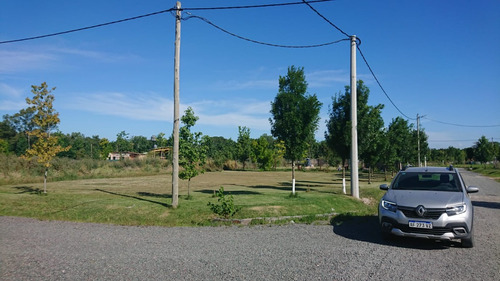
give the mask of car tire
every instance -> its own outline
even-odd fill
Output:
[[[472,230],[469,237],[464,239],[461,239],[461,246],[464,248],[472,248],[474,245],[474,235],[473,230]]]

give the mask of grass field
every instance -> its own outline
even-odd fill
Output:
[[[221,224],[213,221],[216,217],[207,206],[208,202],[218,202],[213,192],[223,186],[226,192],[233,195],[235,204],[242,208],[233,218],[238,219],[262,217],[273,217],[302,215],[312,220],[311,217],[317,214],[335,213],[345,215],[369,215],[376,214],[376,206],[383,193],[378,187],[382,178],[378,178],[370,185],[363,178],[360,183],[360,193],[363,200],[358,200],[342,193],[342,179],[338,173],[331,172],[309,171],[296,173],[296,190],[299,197],[291,197],[291,175],[289,171],[268,172],[246,171],[224,171],[203,174],[191,180],[191,199],[187,199],[187,181],[180,181],[179,191],[180,195],[179,206],[176,210],[171,207],[171,174],[140,177],[76,180],[52,182],[48,182],[48,191],[46,195],[40,192],[43,188],[42,183],[9,185],[0,185],[0,215],[30,217],[45,220],[57,220],[104,223],[128,225],[189,226]],[[346,187],[349,194],[349,180]]]

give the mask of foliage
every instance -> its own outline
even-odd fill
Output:
[[[287,76],[279,76],[279,91],[275,99],[271,104],[271,112],[272,116],[269,120],[271,124],[271,129],[272,135],[285,144],[285,158],[294,161],[301,159],[310,142],[314,137],[314,133],[318,127],[319,117],[319,112],[322,104],[318,100],[316,95],[306,95],[307,89],[307,84],[304,73],[304,69],[293,66],[288,68]]]
[[[225,168],[226,161],[236,160],[236,142],[230,139],[226,139],[223,137],[209,137],[207,142],[208,148],[207,153],[207,157],[213,160],[215,166],[220,170]]]
[[[239,126],[238,129],[239,135],[238,133],[237,146],[237,155],[238,159],[243,165],[243,169],[245,169],[246,163],[246,162],[251,156],[251,149],[252,143],[250,137],[250,129],[244,126],[243,127]]]
[[[228,218],[234,216],[241,208],[234,205],[234,199],[232,195],[226,196],[224,193],[224,187],[221,186],[217,192],[216,195],[218,198],[218,204],[213,203],[209,201],[208,205],[212,211],[214,213],[225,218]]]
[[[487,138],[483,135],[476,143],[474,146],[475,154],[474,152],[476,160],[480,162],[485,164],[487,162],[494,160],[495,156],[495,148],[493,144],[489,142]]]
[[[63,147],[58,144],[58,137],[50,134],[52,132],[60,121],[57,113],[53,107],[54,96],[50,93],[56,88],[49,90],[47,84],[44,82],[39,86],[32,85],[32,92],[34,95],[32,99],[26,98],[27,105],[32,105],[32,108],[35,113],[33,117],[33,121],[36,125],[36,129],[27,133],[37,139],[31,147],[27,149],[25,157],[29,158],[36,157],[38,162],[44,165],[45,169],[44,194],[46,191],[46,184],[47,170],[51,165],[51,161],[59,152],[63,152],[69,150],[69,147]]]
[[[310,144],[314,138],[314,134],[318,126],[319,118],[319,112],[322,104],[318,100],[316,95],[306,95],[307,91],[307,84],[303,68],[298,68],[292,66],[288,68],[287,76],[279,76],[279,91],[271,105],[271,110],[272,118],[269,118],[272,135],[278,139],[278,141],[283,141],[285,146],[285,158],[292,161],[292,181],[295,182],[295,161],[302,159]],[[292,193],[295,187],[292,183]]]
[[[394,168],[393,164],[404,165],[412,162],[414,153],[412,150],[415,146],[413,145],[414,141],[412,134],[413,124],[409,124],[408,121],[400,117],[396,117],[398,118],[393,119],[388,129],[387,134],[388,145],[386,148],[387,150],[383,152],[388,156],[388,162],[385,163],[391,168]]]
[[[179,172],[179,178],[186,180],[188,180],[188,197],[190,197],[190,183],[191,179],[199,174],[204,172],[203,165],[205,164],[207,148],[206,142],[207,142],[206,138],[202,138],[202,134],[200,132],[192,133],[191,129],[199,118],[193,114],[195,113],[190,106],[185,110],[185,115],[181,117],[181,122],[185,125],[180,128],[179,135],[179,165],[184,169]]]
[[[272,142],[271,143],[267,140],[269,139],[267,135],[263,135],[258,139],[252,141],[252,157],[258,165],[259,169],[266,171],[270,170],[273,164],[274,152]]]
[[[383,131],[384,123],[381,116],[381,112],[384,106],[380,104],[376,106],[368,106],[369,89],[362,80],[357,80],[357,121],[359,157],[367,166],[372,167],[379,161],[380,151],[383,145]],[[349,86],[345,86],[345,92],[333,98],[332,106],[329,109],[330,118],[327,122],[327,130],[325,133],[325,138],[329,146],[342,160],[342,165],[346,166],[346,160],[350,158],[351,136],[351,91]]]

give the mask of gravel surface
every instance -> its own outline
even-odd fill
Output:
[[[383,280],[500,280],[500,184],[468,172],[463,172],[467,184],[480,186],[480,193],[474,194],[476,247],[469,249],[461,248],[458,243],[450,243],[412,239],[397,239],[388,243],[381,239],[378,230],[376,217],[364,217],[356,218],[339,226],[288,225],[284,226],[175,228],[153,227],[132,227],[52,221],[40,221],[26,218],[0,217],[0,280]]]

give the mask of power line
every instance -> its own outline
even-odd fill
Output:
[[[350,39],[342,39],[335,41],[324,43],[312,45],[285,45],[269,43],[255,40],[244,37],[231,32],[226,30],[219,26],[218,26],[207,19],[206,18],[191,14],[192,13],[186,12],[189,16],[185,18],[183,18],[183,20],[187,20],[192,18],[196,18],[201,20],[221,31],[234,37],[247,41],[258,44],[275,47],[286,48],[312,48],[325,46],[334,44],[339,43],[343,41],[347,41]]]
[[[133,17],[123,19],[109,22],[90,26],[74,29],[60,32],[43,35],[25,38],[4,41],[0,41],[0,44],[14,43],[19,42],[32,40],[50,37],[66,34],[85,30],[101,27],[109,25],[115,24],[147,17],[156,15],[169,12],[177,9],[173,8],[170,9],[164,10],[151,13]]]
[[[445,122],[428,118],[429,117],[421,117],[431,121],[447,125],[449,125],[461,127],[472,127],[483,128],[500,127],[500,125],[466,125],[453,123]]]
[[[12,40],[0,41],[0,44],[14,43],[19,42],[32,40],[39,39],[61,35],[71,33],[92,29],[114,24],[120,23],[147,17],[165,13],[175,11],[178,9],[176,8],[172,8],[155,12],[137,16],[114,21],[104,23],[65,31],[48,34]],[[191,11],[198,10],[215,10],[234,9],[257,8],[273,7],[293,5],[304,4],[303,2],[290,2],[288,3],[268,4],[258,5],[238,6],[216,7],[194,8],[185,8],[179,9],[184,11],[191,10]],[[325,2],[335,1],[333,0],[315,0],[310,2],[312,3]]]
[[[335,28],[340,32],[349,38],[350,38],[350,35],[349,35],[341,29],[334,24],[313,7],[309,4],[312,3],[316,2],[314,1],[309,1],[303,0],[303,4],[304,3],[318,15]]]
[[[396,105],[389,96],[385,90],[382,86],[372,69],[369,64],[361,50],[359,46],[357,46],[357,48],[360,53],[363,60],[364,61],[375,80],[381,89],[382,91],[389,100],[394,107],[398,110],[398,112],[408,119],[412,120],[416,120],[416,118],[412,118],[403,113]]]
[[[288,3],[280,3],[270,4],[250,5],[238,6],[216,7],[194,8],[183,8],[180,10],[185,11],[191,11],[210,10],[217,10],[238,9],[259,8],[276,7],[283,6],[298,5],[302,5],[305,3],[303,2],[290,2]],[[334,0],[311,0],[313,1],[309,1],[309,3],[314,3],[327,2],[336,1]]]

